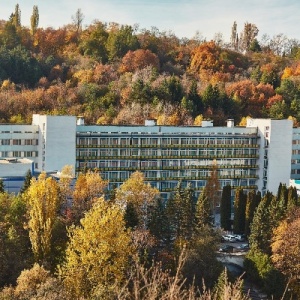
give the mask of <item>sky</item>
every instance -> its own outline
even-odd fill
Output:
[[[21,11],[21,25],[30,27],[30,18],[33,6],[37,4],[39,11],[39,27],[50,27],[57,28],[72,23],[72,17],[80,8],[84,16],[83,25],[89,25],[95,20],[108,23],[115,22],[124,25],[133,25],[138,24],[140,29],[150,29],[155,26],[160,32],[169,31],[173,33],[179,38],[192,38],[198,33],[207,40],[213,39],[216,33],[221,33],[225,42],[229,42],[233,23],[237,21],[237,33],[241,32],[245,22],[254,23],[259,28],[258,41],[265,33],[271,37],[278,34],[283,34],[290,38],[300,40],[300,0],[294,0],[148,0],[67,0],[20,0],[15,2],[4,0],[0,0],[0,19],[8,20],[10,15],[15,9],[15,5],[19,4]]]

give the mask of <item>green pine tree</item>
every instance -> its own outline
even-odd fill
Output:
[[[21,195],[22,194],[30,187],[32,176],[32,174],[30,170],[29,169],[26,173],[24,183],[20,191]]]
[[[220,219],[221,227],[225,230],[231,230],[231,187],[229,184],[223,187],[223,188],[221,200],[220,211]]]
[[[243,233],[245,228],[245,221],[246,201],[246,197],[247,197],[242,188],[240,188],[240,187],[236,189],[234,204],[234,232],[237,233]]]

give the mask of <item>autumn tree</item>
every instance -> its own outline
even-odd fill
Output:
[[[129,50],[133,51],[138,49],[139,47],[138,39],[134,33],[134,29],[132,27],[127,25],[125,26],[120,26],[122,27],[116,26],[110,29],[109,34],[106,45],[109,55],[109,59],[112,60],[123,57]]]
[[[246,22],[244,25],[244,29],[240,36],[240,42],[239,40],[240,48],[243,51],[248,51],[250,48],[251,44],[258,34],[259,31],[256,25],[251,23]]]
[[[17,5],[16,3],[15,10],[13,17],[13,23],[17,29],[18,28],[21,27],[21,11],[18,3]]]
[[[119,69],[123,72],[133,72],[140,69],[150,66],[158,70],[159,68],[159,60],[157,56],[149,50],[140,49],[133,51],[128,51],[126,55],[122,58],[122,63]]]
[[[106,63],[108,59],[108,53],[106,48],[106,44],[108,36],[106,25],[101,22],[97,21],[90,25],[88,28],[81,32],[79,47],[80,52],[85,56],[89,56],[93,58],[102,63]]]
[[[33,252],[35,257],[35,261],[43,264],[45,263],[49,263],[52,244],[52,235],[59,205],[59,188],[57,182],[51,177],[47,178],[45,173],[41,173],[37,179],[33,178],[31,184],[26,193],[26,197],[28,208],[29,219],[28,221],[29,235]]]
[[[231,44],[231,48],[235,50],[238,50],[238,39],[237,28],[237,24],[235,20],[232,27],[230,42]]]
[[[76,11],[75,15],[72,16],[72,20],[74,25],[77,32],[77,33],[81,31],[82,27],[82,23],[84,18],[84,16],[80,8]]]
[[[31,299],[35,298],[44,299],[67,299],[67,294],[63,287],[61,282],[56,278],[51,276],[50,272],[43,267],[36,263],[35,263],[31,269],[24,269],[21,273],[17,280],[17,284],[13,292],[13,298],[18,300],[25,299]]]
[[[17,278],[23,269],[29,267],[33,259],[28,232],[25,228],[24,224],[26,224],[26,204],[22,197],[6,193],[0,193],[0,254],[0,286],[15,284]]]
[[[116,192],[115,201],[124,208],[128,208],[128,204],[130,203],[129,208],[133,209],[136,211],[139,221],[138,226],[142,228],[147,228],[151,209],[155,205],[156,199],[159,195],[159,191],[155,188],[151,187],[150,183],[145,183],[145,179],[143,173],[136,171],[118,188]]]
[[[38,28],[39,20],[39,15],[38,6],[36,5],[33,6],[33,11],[30,19],[31,27],[31,33],[33,36],[36,32]]]
[[[130,246],[130,237],[129,232],[125,230],[125,224],[121,207],[116,204],[112,204],[101,198],[99,198],[89,212],[87,212],[80,225],[70,227],[69,232],[70,242],[66,251],[66,262],[61,266],[60,275],[68,291],[69,297],[82,298],[106,298],[113,292],[116,287],[122,284],[128,266],[129,256],[132,250]]]
[[[98,198],[104,195],[104,191],[107,185],[107,181],[102,179],[101,175],[96,171],[89,171],[85,174],[81,173],[77,178],[73,193],[73,201],[71,209],[72,219],[75,224],[78,224],[80,219],[83,217],[84,213],[92,207],[94,199]]]
[[[298,279],[300,275],[300,253],[299,249],[300,237],[300,209],[298,208],[295,210],[290,211],[287,217],[279,223],[278,227],[274,229],[272,241],[272,254],[271,258],[276,268],[280,270],[284,274],[285,274],[290,282],[290,287],[293,291],[295,295],[300,295],[300,288],[299,284]]]

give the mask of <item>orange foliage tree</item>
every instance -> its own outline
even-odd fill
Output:
[[[135,51],[128,51],[127,54],[123,57],[121,66],[120,67],[120,71],[123,72],[133,72],[137,70],[142,69],[148,66],[152,66],[157,69],[159,68],[159,60],[156,54],[153,53],[149,50],[139,49]]]

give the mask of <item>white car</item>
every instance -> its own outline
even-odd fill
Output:
[[[236,239],[234,235],[224,235],[223,237],[225,241],[234,242],[236,242]]]

